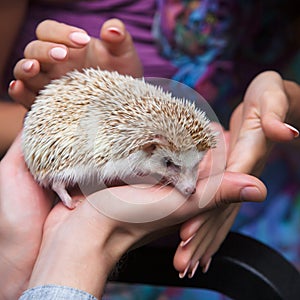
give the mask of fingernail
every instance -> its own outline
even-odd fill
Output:
[[[184,278],[190,266],[190,262],[187,267],[186,267],[184,271],[179,273],[179,278],[182,278],[180,279]]]
[[[12,80],[9,84],[9,89],[13,90],[12,89],[15,87],[16,83],[16,80]]]
[[[184,241],[181,241],[180,246],[180,247],[184,247],[185,246],[194,238],[195,234],[194,233],[191,237]]]
[[[295,139],[296,138],[299,137],[299,131],[295,128],[292,126],[288,124],[284,123],[285,126],[290,129],[290,130],[293,134]]]
[[[91,39],[90,36],[85,33],[81,32],[72,32],[69,36],[70,39],[74,42],[78,44],[80,44],[84,45],[88,43],[89,43],[90,39]]]
[[[192,270],[188,275],[188,278],[193,278],[194,275],[199,265],[199,261],[197,261]]]
[[[202,271],[204,274],[207,273],[208,270],[210,266],[212,259],[210,258],[209,260],[202,269]]]
[[[120,36],[124,34],[123,33],[119,28],[115,27],[109,27],[107,30],[112,33]]]
[[[55,47],[50,50],[50,56],[55,59],[58,60],[63,60],[65,57],[66,59],[67,53],[66,49],[59,47]]]
[[[25,72],[29,72],[33,66],[33,61],[27,61],[22,64],[22,68]]]
[[[242,189],[240,193],[240,200],[243,201],[255,201],[260,200],[262,195],[259,189],[255,187],[246,187]]]

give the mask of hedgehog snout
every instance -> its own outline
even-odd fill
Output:
[[[187,187],[184,189],[184,193],[187,195],[191,195],[196,193],[196,187],[194,187],[190,186],[192,187]]]
[[[195,193],[196,193],[196,185],[190,182],[188,183],[177,183],[175,186],[179,191],[181,193],[185,196],[189,197],[190,196]]]

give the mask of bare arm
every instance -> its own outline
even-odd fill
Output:
[[[24,19],[28,2],[28,0],[12,0],[8,1],[0,1],[0,36],[5,38],[0,39],[0,89],[5,91],[4,80],[5,72],[7,61],[8,60],[19,31]],[[21,105],[14,103],[4,103],[0,97],[0,156],[7,149],[22,126],[22,121],[26,110]]]

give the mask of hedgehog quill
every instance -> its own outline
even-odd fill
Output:
[[[203,111],[187,100],[174,97],[157,86],[147,83],[142,79],[138,79],[112,72],[89,68],[80,72],[75,70],[59,79],[55,79],[40,92],[25,119],[22,140],[23,152],[26,164],[36,181],[43,186],[52,188],[67,207],[74,208],[76,205],[67,191],[67,187],[86,182],[91,178],[98,178],[103,181],[111,181],[135,174],[143,175],[157,174],[166,182],[171,184],[187,197],[195,192],[199,164],[206,152],[210,149],[216,147],[216,134],[210,129],[210,122]]]

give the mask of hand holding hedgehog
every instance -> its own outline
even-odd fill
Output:
[[[169,183],[173,184],[183,195],[188,196],[194,193],[198,176],[198,166],[206,151],[216,146],[215,133],[209,128],[209,122],[204,113],[187,100],[177,99],[162,90],[139,79],[121,75],[116,72],[103,71],[99,69],[87,69],[82,72],[74,71],[59,79],[53,81],[40,93],[28,114],[24,123],[23,140],[23,149],[25,160],[33,176],[42,186],[51,187],[57,193],[64,204],[70,208],[74,208],[75,204],[67,191],[67,187],[79,183],[86,183],[92,178],[97,178],[102,181],[108,181],[124,178],[133,174],[157,174]]]
[[[249,187],[256,186],[262,193],[260,200],[250,196],[250,200],[259,201],[263,199],[265,191],[263,184],[256,178],[240,173],[225,172],[219,189],[208,205],[204,208],[199,208],[196,201],[187,201],[175,212],[155,222],[139,223],[121,222],[115,219],[107,218],[98,212],[86,201],[73,212],[60,203],[53,207],[53,193],[43,189],[35,182],[24,162],[21,150],[21,140],[19,135],[0,163],[0,274],[7,274],[1,277],[0,284],[1,296],[7,299],[17,299],[27,286],[34,263],[42,263],[38,257],[45,249],[49,251],[50,257],[45,261],[51,266],[47,270],[54,270],[53,266],[58,264],[60,272],[56,278],[61,284],[70,285],[70,276],[66,276],[66,264],[71,263],[72,267],[76,266],[76,271],[68,274],[75,275],[75,281],[73,287],[77,287],[79,275],[85,281],[96,283],[96,288],[99,288],[99,280],[93,280],[99,275],[88,276],[86,272],[86,259],[91,260],[91,269],[96,269],[97,274],[101,269],[95,260],[103,256],[105,265],[108,257],[96,247],[96,257],[88,253],[83,261],[70,241],[88,246],[79,249],[91,249],[104,239],[106,243],[112,247],[109,251],[109,258],[124,241],[128,250],[128,242],[132,244],[132,236],[137,244],[140,244],[139,240],[151,233],[161,235],[161,229],[180,223],[195,215],[217,206],[221,207],[224,203],[241,201],[241,192],[246,188],[249,192]],[[113,188],[119,191],[125,201],[142,198],[150,201],[153,196],[150,189],[141,189],[137,190],[131,186],[123,186]],[[68,248],[67,253],[75,254],[71,261],[69,254],[64,262],[55,260],[57,256],[53,255],[53,251],[59,253]],[[113,200],[114,195],[107,189],[99,192],[94,195],[99,202],[104,198]],[[55,237],[54,242],[58,237],[58,243],[51,247],[41,247],[42,238],[46,242],[48,233]],[[171,205],[174,200],[182,197],[174,192],[170,200],[162,203],[161,209]],[[158,189],[156,196],[161,198],[169,194],[169,188]],[[70,242],[61,244],[62,236]],[[205,180],[200,180],[199,184],[205,185]],[[83,264],[82,272],[77,268]],[[123,236],[116,238],[115,233]],[[10,285],[13,277],[14,285]],[[83,288],[81,280],[79,288]],[[41,280],[41,275],[35,278]],[[129,232],[129,236],[123,234]],[[45,277],[45,271],[41,274]],[[198,197],[194,194],[193,199]],[[51,244],[54,239],[50,238]],[[44,284],[39,281],[39,285]],[[54,283],[47,281],[44,283]]]

